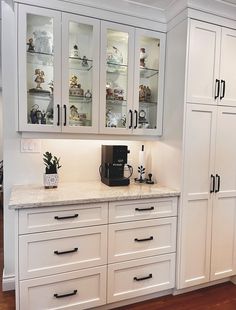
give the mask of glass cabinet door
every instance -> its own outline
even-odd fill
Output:
[[[63,123],[62,130],[68,132],[80,132],[89,133],[98,131],[98,115],[99,93],[99,29],[100,23],[98,20],[67,14],[63,14],[62,19],[63,30],[62,63],[62,83]]]
[[[135,78],[135,89],[134,100],[135,104],[134,113],[135,115],[134,126],[136,134],[162,134],[162,121],[163,99],[164,73],[165,38],[164,34],[148,31],[136,29],[135,58],[135,65],[136,69]]]
[[[60,78],[61,74],[60,67],[60,22],[61,14],[50,10],[29,7],[23,5],[19,7],[19,34],[18,38],[19,50],[19,106],[20,119],[19,130],[34,131],[60,131],[60,104],[61,100],[60,95]]]
[[[133,59],[132,55],[133,49],[134,32],[133,28],[106,22],[102,22],[102,27],[101,66],[101,74],[100,78],[101,82],[101,102],[100,129],[102,132],[115,133],[128,133],[132,128],[132,90],[133,81],[132,77],[133,71]]]

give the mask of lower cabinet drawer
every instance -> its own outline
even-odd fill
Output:
[[[83,270],[66,273],[54,276],[52,276],[35,279],[20,281],[20,310],[46,310],[55,309],[77,310],[91,308],[102,305],[106,303],[106,266],[99,267]]]
[[[169,217],[171,218],[166,218],[151,220],[139,221],[115,224],[110,224],[109,227],[108,256],[108,261],[111,263],[132,259],[144,258],[145,257],[175,252],[176,246],[176,217]]]
[[[148,258],[113,264],[108,266],[108,291],[107,302],[114,302],[130,298],[132,298],[173,288],[175,281],[175,253],[171,254],[163,255]]]
[[[23,235],[19,237],[19,264],[20,268],[19,273],[20,280],[43,276],[52,275],[57,273],[68,272],[74,270],[107,264],[107,226],[105,225],[91,227],[66,230],[52,232]]]

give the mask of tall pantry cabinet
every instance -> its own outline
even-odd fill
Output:
[[[232,276],[236,274],[236,155],[236,74],[236,30],[192,19],[188,19],[179,24],[167,34],[167,53],[166,92],[164,123],[164,136],[168,148],[162,147],[159,152],[164,151],[164,157],[170,159],[167,152],[169,147],[174,155],[170,161],[170,166],[179,168],[179,173],[176,183],[180,186],[182,194],[180,204],[177,271],[177,290]],[[171,107],[174,99],[176,104],[175,129],[167,129],[173,122]],[[171,51],[174,47],[176,52],[176,60],[172,59]],[[181,62],[186,64],[185,70],[178,67]],[[167,175],[166,180],[171,177],[171,171],[166,171]],[[172,80],[178,76],[175,87]],[[172,94],[167,92],[172,88]]]

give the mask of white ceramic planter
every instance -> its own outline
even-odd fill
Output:
[[[58,174],[44,174],[44,187],[47,188],[57,188],[58,186],[59,177]]]

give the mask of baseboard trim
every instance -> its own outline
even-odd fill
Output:
[[[2,291],[8,291],[15,290],[15,275],[5,275],[4,271],[3,269],[2,280]]]

